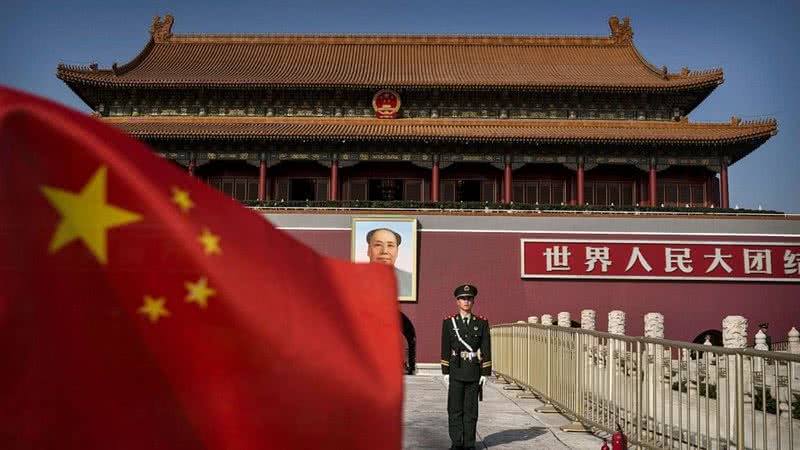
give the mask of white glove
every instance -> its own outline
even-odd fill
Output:
[[[486,376],[481,376],[479,381],[479,385],[483,386],[485,384],[486,380]]]
[[[444,375],[443,378],[445,384],[448,385],[449,385],[449,375]]]

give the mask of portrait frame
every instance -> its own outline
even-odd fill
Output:
[[[371,230],[388,229],[400,235],[400,243],[397,247],[397,252],[394,264],[398,285],[398,302],[417,302],[417,290],[418,266],[417,256],[418,252],[418,224],[416,218],[392,216],[373,216],[369,217],[352,217],[351,232],[351,262],[370,263],[368,248],[367,235]]]

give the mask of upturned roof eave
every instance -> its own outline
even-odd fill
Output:
[[[141,139],[172,140],[262,140],[280,142],[340,142],[344,141],[383,142],[427,142],[436,141],[446,143],[520,143],[527,144],[531,143],[546,144],[636,145],[642,144],[647,145],[718,146],[725,146],[751,142],[761,141],[765,142],[770,138],[769,134],[740,138],[732,138],[709,140],[677,139],[663,139],[659,138],[645,139],[605,138],[535,138],[458,136],[452,137],[431,136],[427,135],[381,136],[325,135],[276,135],[245,133],[200,133],[196,134],[166,133],[128,132],[131,136]]]
[[[284,141],[378,141],[398,142],[409,141],[534,143],[631,144],[692,145],[708,146],[731,145],[756,141],[765,141],[777,133],[777,123],[773,120],[742,123],[734,117],[730,124],[646,123],[617,123],[606,121],[581,121],[573,123],[561,121],[534,120],[455,120],[446,122],[438,119],[403,119],[395,121],[379,121],[375,119],[279,119],[243,118],[237,122],[237,118],[211,118],[204,126],[203,119],[191,118],[160,118],[139,117],[131,119],[121,118],[106,118],[105,122],[117,126],[135,137],[146,139],[165,139],[263,140]],[[341,125],[362,128],[366,126],[379,127],[388,126],[427,127],[439,127],[439,132],[409,129],[396,134],[366,134],[358,132],[348,133],[341,130],[321,129],[305,132],[301,130],[239,130],[230,127],[213,130],[214,125],[248,125],[300,126]],[[619,128],[619,133],[611,136],[570,135],[570,127],[579,130]],[[565,130],[563,136],[520,134],[514,137],[513,130],[556,129]],[[702,130],[737,131],[735,135],[716,137],[691,136]],[[654,136],[625,136],[625,129],[648,129]],[[195,130],[157,130],[164,123],[186,127],[201,127]],[[676,136],[658,136],[659,130],[669,130],[673,132],[677,129],[683,133]],[[504,129],[510,133],[495,134],[498,128]],[[149,126],[152,130],[141,130]]]
[[[426,89],[449,90],[508,90],[531,91],[575,91],[598,92],[688,92],[716,87],[723,82],[722,77],[707,78],[688,83],[664,85],[586,84],[478,84],[440,83],[400,83],[396,82],[376,83],[342,83],[320,82],[283,83],[232,81],[131,81],[119,79],[100,79],[93,77],[87,77],[59,71],[57,76],[68,84],[73,83],[79,85],[105,88],[154,89],[272,89],[280,88],[287,89],[307,89],[311,88],[336,89]]]

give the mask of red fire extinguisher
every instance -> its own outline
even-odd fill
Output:
[[[628,448],[627,442],[627,438],[623,432],[621,426],[617,423],[617,430],[612,436],[612,450],[627,450]]]

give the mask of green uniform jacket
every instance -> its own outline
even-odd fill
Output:
[[[489,376],[492,370],[490,332],[488,319],[474,314],[466,326],[458,314],[457,314],[443,319],[442,330],[441,359],[442,373],[450,375],[452,379],[470,382],[479,380],[480,376]],[[480,358],[463,359],[460,353],[469,351],[459,340],[453,328],[452,318],[454,318],[461,339],[471,347],[475,353],[480,351]]]

